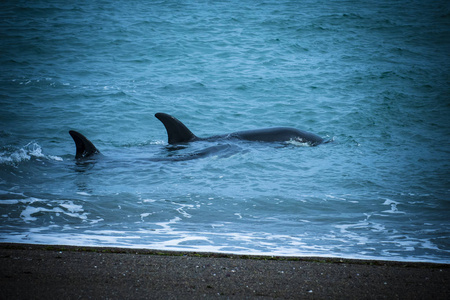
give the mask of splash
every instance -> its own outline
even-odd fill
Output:
[[[3,164],[7,165],[16,166],[23,162],[29,161],[34,158],[40,159],[44,159],[58,161],[63,161],[62,157],[56,156],[43,154],[42,148],[38,143],[34,142],[30,142],[21,148],[4,147],[4,148],[0,150],[0,165]]]

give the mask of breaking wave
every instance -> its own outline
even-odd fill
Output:
[[[0,165],[7,165],[16,166],[23,162],[28,161],[34,158],[37,159],[42,159],[58,161],[63,161],[62,157],[50,155],[45,155],[42,150],[42,148],[37,142],[31,142],[20,148],[9,147],[5,147],[0,150]]]

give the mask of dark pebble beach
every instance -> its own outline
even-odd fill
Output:
[[[403,262],[313,257],[281,257],[232,255],[212,253],[172,252],[152,250],[91,247],[15,244],[0,244],[0,299],[188,299],[209,298],[242,299],[250,298],[278,299],[450,299],[450,264],[443,264],[412,262]]]

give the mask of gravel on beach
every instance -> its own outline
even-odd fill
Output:
[[[90,299],[179,299],[218,298],[235,299],[252,298],[271,299],[276,298],[287,299],[450,299],[450,264],[361,260],[333,258],[250,256],[212,253],[175,252],[152,250],[92,247],[14,244],[0,244],[0,299]]]

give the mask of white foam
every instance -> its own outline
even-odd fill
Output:
[[[38,219],[35,215],[45,213],[51,213],[50,217],[52,218],[52,215],[59,216],[62,214],[75,218],[82,220],[87,220],[88,213],[84,212],[83,207],[75,204],[71,201],[64,201],[60,203],[56,206],[51,209],[39,206],[30,205],[36,202],[41,202],[45,200],[34,198],[30,198],[25,200],[18,200],[21,202],[30,204],[21,212],[20,217],[27,223],[35,221]]]
[[[90,224],[96,224],[105,220],[102,218],[98,218],[100,219],[92,220],[91,219]]]
[[[45,157],[43,153],[42,154],[42,149],[38,144],[34,142],[31,142],[24,146],[24,147],[27,151],[29,155],[40,158]]]
[[[81,205],[77,205],[72,202],[73,201],[69,201],[62,204],[60,204],[60,206],[65,208],[71,212],[73,213],[75,212],[79,212],[83,211],[83,209]]]
[[[143,199],[142,202],[145,203],[152,203],[157,201],[153,199],[152,199]]]
[[[76,192],[76,194],[84,196],[90,196],[92,195],[86,192]]]
[[[385,210],[381,212],[387,213],[396,214],[405,214],[405,212],[399,211],[397,207],[397,204],[396,203],[392,203],[391,205],[391,209],[389,210]]]
[[[56,156],[48,155],[47,157],[52,160],[59,161],[63,161],[63,158]]]
[[[50,155],[47,156],[43,154],[42,149],[38,143],[34,142],[30,142],[20,149],[16,149],[12,151],[4,151],[0,152],[0,164],[6,164],[14,166],[22,162],[31,160],[32,157],[57,161],[63,161],[62,157]]]
[[[386,198],[385,199],[385,203],[384,201],[383,205],[390,205],[395,204],[395,205],[399,204],[399,202]]]
[[[15,199],[14,200],[8,199],[6,200],[2,200],[0,201],[0,205],[9,205],[18,204],[19,202],[19,200]]]
[[[23,161],[31,160],[29,159],[31,158],[24,149],[19,149],[12,153],[8,153],[4,151],[0,153],[0,163],[3,164],[10,164],[14,165]]]
[[[301,141],[297,139],[291,139],[286,143],[299,147],[311,147],[311,144],[310,143]]]
[[[179,222],[176,218],[162,224],[168,225],[163,228],[156,230],[141,229],[137,231],[105,230],[87,230],[82,233],[74,233],[54,232],[49,235],[50,227],[32,228],[23,233],[0,236],[0,241],[25,243],[95,246],[134,248],[140,248],[158,250],[188,251],[203,252],[230,253],[245,255],[261,255],[295,257],[313,256],[318,257],[335,257],[361,259],[374,259],[416,261],[434,261],[430,258],[409,256],[404,253],[413,252],[418,248],[434,249],[435,245],[427,240],[419,240],[411,239],[405,236],[393,236],[381,243],[386,245],[393,244],[394,248],[386,247],[381,254],[374,254],[375,247],[367,247],[349,256],[348,252],[352,247],[332,242],[338,240],[333,236],[322,236],[317,239],[320,243],[312,244],[302,236],[280,235],[261,232],[218,233],[210,232],[195,232],[174,230],[170,225]],[[343,240],[350,245],[356,242],[348,237]],[[364,238],[359,241],[362,245],[371,240]],[[216,242],[218,235],[222,238],[223,242]],[[404,252],[400,255],[398,251]]]
[[[191,218],[192,216],[192,215],[186,212],[185,209],[185,208],[190,209],[194,207],[194,205],[186,204],[177,204],[181,206],[175,210],[183,216],[183,217],[187,218]]]
[[[29,206],[25,208],[20,215],[21,218],[26,222],[36,221],[37,219],[36,217],[32,217],[32,215],[43,211],[50,211],[50,210],[38,207],[35,207]]]
[[[399,211],[397,205],[401,204],[400,203],[400,202],[395,201],[386,198],[384,203],[382,204],[385,205],[390,205],[391,207],[391,209],[383,211],[382,212],[394,214],[405,214],[405,212]]]
[[[144,223],[144,218],[145,218],[153,214],[154,213],[141,213],[140,215],[142,223],[143,221]]]

